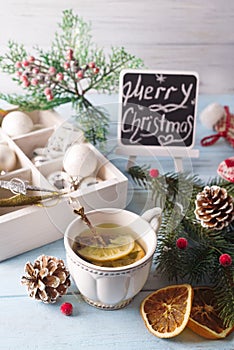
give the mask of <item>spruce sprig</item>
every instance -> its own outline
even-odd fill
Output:
[[[108,132],[109,120],[109,116],[107,110],[103,108],[95,107],[86,95],[89,91],[94,90],[98,92],[112,93],[118,90],[118,84],[120,71],[125,68],[130,68],[143,67],[143,61],[135,56],[130,54],[122,47],[114,47],[110,49],[110,53],[107,56],[102,48],[98,48],[92,40],[91,29],[91,24],[84,21],[82,17],[74,14],[72,10],[65,10],[51,45],[51,49],[45,51],[38,47],[34,47],[35,55],[35,60],[29,64],[27,68],[18,66],[28,59],[29,55],[24,46],[13,41],[9,41],[8,46],[8,52],[4,55],[0,56],[0,67],[2,71],[12,75],[12,79],[19,85],[23,84],[26,92],[23,96],[0,94],[0,98],[18,106],[22,110],[30,111],[38,109],[44,110],[53,108],[65,103],[71,102],[74,109],[75,115],[74,119],[83,130],[87,139],[94,144],[105,141]],[[55,72],[59,72],[61,80],[48,73],[50,66],[54,68]],[[45,95],[46,85],[51,90],[49,94]],[[37,74],[33,68],[37,68],[41,71]],[[26,80],[22,81],[22,74],[25,74]],[[69,50],[70,52],[70,58],[66,61]],[[76,75],[80,72],[81,76]],[[68,66],[71,62],[72,66]]]
[[[147,185],[149,181],[148,172],[149,174],[149,166],[143,165],[142,167],[138,166],[133,166],[128,169],[128,172],[130,176],[131,176],[133,180],[136,184],[145,188],[146,188]]]
[[[207,284],[212,285],[217,299],[221,318],[226,326],[234,325],[234,266],[221,266],[219,260],[220,255],[224,253],[230,255],[234,262],[234,221],[220,231],[205,228],[196,220],[194,212],[195,208],[195,200],[198,193],[202,191],[205,186],[209,186],[216,185],[225,188],[230,196],[234,197],[234,185],[220,178],[210,179],[207,183],[203,182],[198,176],[192,176],[188,174],[170,173],[153,178],[149,176],[149,167],[145,165],[142,167],[133,167],[129,169],[129,173],[136,184],[151,189],[157,207],[159,202],[163,203],[163,214],[162,223],[158,235],[158,242],[155,257],[156,268],[161,274],[165,274],[170,281],[177,281],[190,283],[193,285],[202,285]],[[187,249],[179,249],[177,245],[177,240],[181,237],[185,238],[188,243]]]
[[[223,268],[225,267],[218,266],[216,270],[214,270],[213,280],[215,281],[214,290],[215,295],[218,303],[220,317],[224,320],[224,324],[229,325],[234,325],[234,270],[233,266]]]
[[[174,173],[167,173],[164,175],[160,175],[156,178],[152,178],[149,174],[149,166],[145,165],[141,166],[134,166],[129,168],[128,172],[132,178],[135,183],[145,188],[150,188],[152,192],[152,195],[157,205],[161,205],[162,208],[166,207],[167,208],[174,207],[175,202],[182,206],[184,211],[189,207],[190,198],[195,198],[196,194],[201,190],[202,190],[203,184],[199,177],[195,175],[191,176],[190,174]]]

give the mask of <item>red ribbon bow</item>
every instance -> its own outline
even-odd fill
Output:
[[[230,127],[231,115],[228,106],[224,106],[224,107],[226,114],[226,121],[225,130],[216,134],[205,137],[201,140],[201,145],[204,146],[208,146],[212,145],[217,142],[220,137],[222,137],[226,138],[227,136],[228,131]]]

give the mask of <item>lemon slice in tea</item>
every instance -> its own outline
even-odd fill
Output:
[[[91,261],[110,261],[119,259],[127,255],[133,250],[135,242],[132,236],[130,235],[117,235],[117,236],[111,239],[109,244],[105,246],[95,245],[86,246],[78,251],[79,255],[84,258]]]
[[[129,265],[141,259],[145,256],[145,252],[141,246],[136,242],[135,241],[134,247],[130,253],[125,256],[115,260],[98,261],[92,260],[93,261],[90,261],[96,265],[104,267],[120,267]]]

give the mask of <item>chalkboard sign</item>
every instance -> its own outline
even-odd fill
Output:
[[[147,71],[125,70],[121,72],[120,81],[120,93],[119,91],[120,105],[119,140],[121,145],[131,146],[174,147],[181,147],[192,148],[194,144],[195,128],[195,121],[198,90],[198,75],[193,72]]]

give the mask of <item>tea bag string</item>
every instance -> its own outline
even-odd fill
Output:
[[[82,221],[88,226],[90,230],[93,234],[93,238],[97,241],[103,246],[107,245],[105,243],[105,242],[101,236],[101,235],[98,234],[96,228],[92,225],[90,221],[84,212],[84,208],[82,207],[79,209],[74,209],[74,213],[75,213],[81,216]]]

